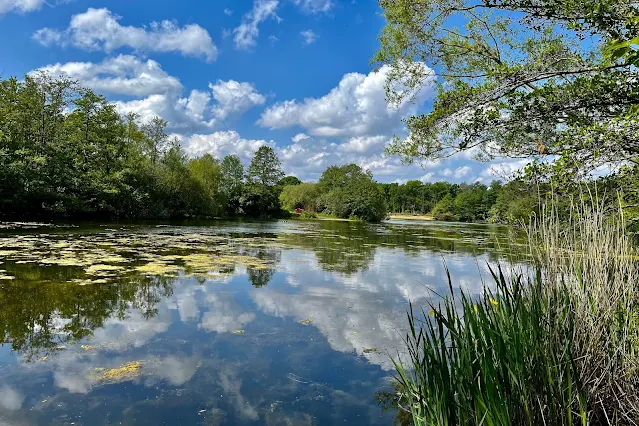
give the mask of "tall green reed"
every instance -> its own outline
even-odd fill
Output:
[[[581,205],[575,207],[567,221],[550,208],[533,220],[528,228],[532,265],[525,270],[490,268],[493,284],[492,289],[486,286],[482,296],[475,301],[463,292],[455,297],[452,277],[446,272],[451,294],[440,305],[416,312],[411,305],[406,341],[408,361],[394,360],[402,400],[407,401],[402,408],[411,411],[415,425],[546,425],[635,424],[639,419],[637,353],[639,346],[639,308],[637,294],[639,279],[636,256],[619,218],[608,219],[598,205]]]

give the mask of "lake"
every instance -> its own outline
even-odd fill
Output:
[[[456,285],[475,295],[482,291],[482,277],[488,281],[487,263],[505,262],[515,249],[508,229],[493,226],[393,220],[376,226],[338,221],[290,221],[262,222],[215,222],[174,225],[118,224],[21,228],[0,230],[0,342],[0,425],[61,424],[90,425],[117,424],[218,425],[263,424],[267,425],[392,424],[395,412],[382,410],[379,401],[391,387],[393,367],[388,355],[401,356],[409,301],[423,307],[449,292],[444,260]]]

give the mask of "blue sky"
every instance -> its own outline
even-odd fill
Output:
[[[376,71],[370,60],[378,46],[377,35],[385,23],[375,0],[211,0],[207,1],[91,0],[0,0],[0,73],[3,77],[24,75],[40,69],[69,76],[113,100],[121,113],[135,111],[143,122],[157,115],[169,122],[168,132],[179,138],[188,154],[194,156],[209,152],[217,157],[232,153],[238,154],[246,164],[259,146],[269,144],[277,150],[286,173],[314,181],[328,165],[354,162],[372,171],[378,181],[386,182],[411,180],[488,181],[511,170],[515,163],[479,164],[466,156],[420,165],[404,165],[396,158],[384,156],[384,147],[394,135],[403,135],[401,118],[412,113],[427,111],[433,96],[432,87],[424,87],[415,101],[396,107],[387,106],[384,96],[385,68]]]

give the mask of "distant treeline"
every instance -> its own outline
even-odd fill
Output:
[[[504,222],[514,222],[527,219],[538,206],[537,198],[530,191],[530,186],[520,181],[514,181],[503,184],[499,181],[493,181],[489,186],[479,183],[466,184],[468,183],[455,184],[446,182],[424,183],[415,179],[404,184],[379,184],[390,213],[429,214],[437,220],[472,222],[481,221]]]
[[[416,180],[401,184],[393,183],[389,184],[378,183],[375,191],[372,175],[353,164],[351,165],[330,167],[323,174],[318,183],[301,183],[285,186],[280,197],[284,208],[290,210],[300,208],[308,212],[325,212],[341,217],[356,217],[371,221],[380,220],[386,213],[431,214],[435,220],[452,221],[475,222],[489,221],[493,222],[514,223],[528,220],[531,214],[539,209],[539,198],[529,183],[517,179],[502,185],[501,181],[493,181],[489,186],[479,183],[468,184],[464,183],[456,184],[446,182],[424,183]]]

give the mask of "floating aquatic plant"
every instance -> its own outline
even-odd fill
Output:
[[[89,376],[89,378],[110,383],[116,383],[136,379],[140,374],[140,370],[142,365],[140,361],[133,361],[116,368],[96,368],[93,370],[97,373]]]

